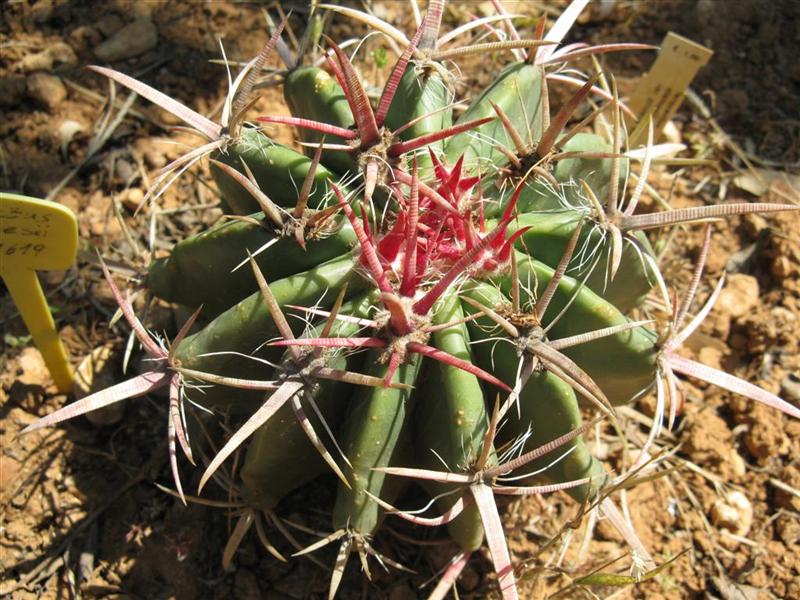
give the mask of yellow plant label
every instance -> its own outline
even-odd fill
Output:
[[[14,194],[0,193],[0,273],[22,318],[36,345],[42,354],[46,364],[59,390],[65,393],[72,389],[72,375],[66,353],[57,333],[35,270],[64,270],[74,262],[77,250],[78,232],[75,215],[66,207],[52,202]]]
[[[713,54],[712,50],[672,32],[668,32],[662,43],[660,52],[654,64],[637,87],[628,103],[629,108],[638,116],[638,123],[628,123],[629,129],[633,129],[630,139],[631,148],[646,141],[648,116],[652,116],[656,137],[662,131],[664,126],[672,117],[682,102],[689,86],[700,68],[707,64]]]

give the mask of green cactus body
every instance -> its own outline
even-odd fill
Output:
[[[281,206],[294,206],[297,200],[297,196],[311,165],[311,159],[304,155],[272,140],[260,131],[253,129],[245,129],[239,137],[226,145],[223,150],[215,152],[211,157],[244,173],[243,161],[252,172],[259,187],[273,202]],[[212,163],[210,167],[211,174],[219,188],[224,212],[228,214],[245,215],[259,211],[259,206],[249,193],[237,182]],[[321,164],[315,173],[314,184],[309,199],[309,206],[313,208],[321,205],[327,196],[329,181],[334,181],[338,178]]]
[[[561,212],[566,210],[580,212],[594,209],[582,187],[582,180],[589,185],[600,202],[605,203],[609,194],[613,160],[609,158],[591,158],[578,156],[557,161],[550,168],[557,185],[539,176],[529,176],[525,181],[516,206],[521,213],[539,213],[551,211]],[[512,196],[514,189],[511,181],[499,181],[495,178],[487,177],[484,187],[486,217],[498,217]],[[587,133],[577,133],[558,152],[610,153],[613,149],[611,145],[598,135]],[[620,159],[619,182],[618,190],[622,195],[628,175],[628,159]]]
[[[155,260],[150,267],[146,283],[151,292],[165,300],[194,307],[202,305],[204,316],[214,316],[255,292],[258,288],[249,264],[234,270],[250,254],[255,254],[261,247],[275,239],[276,234],[262,212],[250,216],[265,225],[263,226],[247,221],[224,221],[209,229],[176,244],[168,257]],[[325,238],[308,241],[304,250],[293,237],[279,238],[268,248],[256,256],[256,260],[267,281],[275,281],[315,267],[325,262],[348,253],[356,242],[356,237],[349,223],[344,223]],[[209,277],[209,273],[224,274],[225,282],[222,286],[216,277]]]
[[[452,95],[446,84],[433,67],[411,62],[400,80],[396,94],[386,116],[385,125],[393,131],[416,120],[414,124],[402,131],[400,138],[408,140],[439,131],[451,126],[453,122],[452,115],[452,108],[446,108],[452,103]],[[424,179],[432,175],[432,164],[428,152],[428,147],[438,155],[443,152],[444,141],[438,141],[424,148],[416,153],[420,177]]]
[[[333,525],[335,529],[347,529],[352,532],[363,535],[372,534],[378,523],[380,514],[379,505],[368,496],[366,492],[382,498],[386,474],[373,469],[388,467],[394,457],[401,437],[410,434],[407,428],[412,411],[411,390],[385,387],[359,389],[350,401],[338,440],[352,467],[348,474],[350,489],[339,482],[336,502],[333,513]],[[421,361],[415,356],[409,362],[400,366],[393,381],[413,385],[417,378]],[[369,374],[379,377],[385,377],[387,366],[379,362],[377,352],[370,352],[365,359]]]
[[[480,94],[455,123],[462,123],[471,120],[495,115],[491,102],[498,105],[505,113],[514,127],[526,141],[531,142],[540,139],[543,129],[541,102],[541,68],[523,63],[513,63],[504,69],[495,81]],[[514,149],[512,141],[500,121],[497,119],[474,130],[462,133],[449,139],[446,144],[446,157],[451,164],[463,155],[466,165],[473,171],[491,172],[492,168],[506,163],[508,159],[503,153],[496,149],[497,144]]]
[[[274,508],[282,498],[295,489],[329,470],[326,464],[299,424],[291,406],[287,403],[271,418],[257,430],[250,441],[241,474],[243,498],[252,506],[265,510]],[[329,426],[336,429],[343,414],[341,405],[344,385],[324,380],[318,384],[312,393],[316,404]],[[306,402],[302,402],[306,414],[317,432],[323,431],[321,422]],[[336,368],[344,368],[347,362],[341,357],[330,364]]]
[[[533,450],[580,427],[582,422],[578,401],[571,387],[555,375],[543,369],[534,372],[519,394],[519,407],[508,411],[504,425],[498,432],[497,445],[505,445],[524,436],[526,440],[521,449],[520,454]],[[524,471],[535,474],[517,481],[517,485],[536,485],[545,482],[562,483],[599,474],[596,469],[605,469],[591,454],[581,435],[555,450],[538,458],[527,465]],[[509,386],[514,386],[520,358],[516,349],[509,343],[490,344],[487,340],[494,325],[487,317],[468,323],[472,340],[484,342],[474,345],[478,363],[483,369],[489,369]],[[466,292],[470,297],[496,305],[506,302],[501,292],[492,286],[477,284]],[[599,478],[589,483],[566,490],[579,503],[592,497],[605,482],[605,478]],[[463,308],[467,314],[473,314],[477,309],[465,303]]]
[[[570,205],[575,207],[590,206],[581,187],[581,181],[585,181],[593,191],[596,197],[603,203],[607,200],[610,188],[613,158],[591,158],[577,157],[562,160],[557,162],[553,170],[553,176],[561,183],[564,196]],[[609,153],[613,151],[613,147],[601,137],[595,134],[587,133],[578,133],[559,149],[563,152],[584,152]],[[620,165],[618,179],[620,194],[628,177],[628,159],[620,159]],[[547,196],[539,200],[542,205],[535,207],[540,210],[559,208],[559,206],[547,206]]]
[[[353,128],[354,120],[343,90],[334,77],[324,70],[313,66],[301,66],[291,71],[285,81],[284,96],[292,115],[334,125],[345,128]],[[337,150],[325,150],[322,155],[323,164],[340,174],[356,172],[358,168],[352,154]],[[318,144],[323,134],[305,129],[298,129],[302,141],[313,144]],[[347,140],[331,135],[325,135],[325,142],[332,144],[346,144]]]
[[[626,403],[651,386],[655,378],[657,353],[656,334],[644,327],[637,328],[569,348],[563,351],[593,378],[614,406]],[[614,306],[570,277],[564,277],[559,283],[543,323],[546,327],[570,303],[568,309],[551,328],[549,335],[550,339],[557,339],[619,325],[627,322],[626,317]],[[518,267],[522,305],[530,305],[536,300],[529,293],[541,294],[553,275],[553,269],[518,252]],[[506,296],[510,295],[511,283],[509,277],[501,277],[496,279]]]
[[[488,425],[488,419],[481,386],[476,376],[451,366],[438,363],[429,364],[422,393],[415,410],[417,460],[422,468],[442,470],[442,459],[452,472],[462,472],[469,469],[480,453]],[[469,552],[478,549],[483,542],[484,532],[477,507],[471,503],[458,518],[447,524],[450,534],[463,550]],[[472,361],[466,324],[432,333],[432,345],[461,359]],[[452,295],[442,300],[434,315],[434,324],[441,324],[458,320],[464,316],[457,297]],[[435,497],[459,487],[425,481],[424,486],[430,495]],[[436,504],[443,510],[449,509],[457,496],[450,494],[440,498]]]
[[[258,362],[244,359],[240,356],[224,354],[233,350],[248,354],[253,353],[267,341],[278,334],[269,311],[262,300],[260,293],[256,292],[223,312],[197,333],[184,339],[177,351],[177,358],[185,368],[227,376],[264,378],[264,365]],[[366,281],[357,271],[352,257],[348,255],[333,260],[307,271],[270,283],[270,287],[281,308],[291,304],[306,306],[317,304],[322,308],[330,307],[338,291],[347,284],[350,297],[366,287]],[[204,405],[224,407],[241,402],[243,397],[253,399],[254,393],[215,386],[195,396],[196,401]],[[262,350],[257,356],[275,358],[276,350],[266,351]]]
[[[515,439],[530,432],[530,436],[520,451],[526,452],[544,445],[580,427],[582,422],[578,401],[571,387],[556,376],[546,371],[540,371],[533,374],[520,394],[520,409],[519,416],[514,408],[509,413],[509,419],[501,433],[498,443]],[[519,480],[519,485],[536,485],[546,482],[561,483],[598,475],[597,466],[604,472],[602,464],[597,463],[583,437],[579,436],[555,450],[533,461],[525,468],[525,472],[533,473],[539,470],[543,472]],[[606,482],[606,477],[598,477],[595,481],[564,490],[577,501],[582,502],[591,499]]]
[[[577,247],[576,255],[572,260],[568,272],[570,276],[579,281],[585,281],[586,286],[625,313],[640,305],[656,283],[656,276],[644,255],[654,256],[652,247],[644,234],[637,235],[638,245],[625,240],[619,272],[623,275],[610,279],[611,237],[598,226],[589,221],[584,223]],[[516,243],[517,248],[534,256],[538,260],[553,268],[557,266],[575,229],[582,218],[582,213],[570,209],[550,212],[521,214],[509,227],[511,233],[524,227],[529,228]]]
[[[247,502],[260,509],[272,509],[286,495],[329,469],[317,450],[311,443],[299,423],[291,406],[287,403],[270,419],[259,428],[250,440],[244,464],[240,473],[242,484],[242,495]],[[320,433],[324,431],[322,424],[306,398],[311,396],[330,429],[336,431],[343,416],[349,385],[324,379],[317,382],[311,390],[303,395],[301,401],[305,412],[316,432]],[[341,307],[348,314],[365,317],[374,300],[373,295],[368,294]],[[330,358],[329,367],[344,370],[358,366],[360,362],[360,355],[339,355]],[[357,329],[357,325],[347,321],[338,321],[334,326],[334,333],[341,336],[352,335]],[[322,327],[317,326],[309,332],[308,337],[317,336]]]

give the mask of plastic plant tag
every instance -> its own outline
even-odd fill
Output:
[[[713,54],[712,50],[670,31],[663,40],[658,58],[633,93],[628,105],[639,117],[638,122],[630,137],[631,148],[645,142],[647,130],[648,115],[652,115],[654,128],[657,136],[662,131],[664,126],[674,114],[682,102],[689,86],[697,73],[710,59]],[[629,128],[633,127],[633,123],[628,123]]]
[[[25,324],[41,354],[59,390],[64,393],[71,391],[73,383],[71,371],[64,348],[60,341],[37,276],[36,270],[62,270],[68,268],[74,261],[77,249],[78,233],[75,215],[66,207],[52,202],[14,194],[0,193],[0,273]]]

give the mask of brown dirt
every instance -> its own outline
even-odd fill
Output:
[[[186,509],[152,484],[169,482],[163,433],[164,405],[145,398],[127,403],[124,421],[99,429],[85,420],[19,438],[22,427],[67,402],[53,387],[4,289],[0,288],[0,319],[3,329],[0,387],[0,592],[21,599],[71,596],[133,598],[323,598],[329,574],[305,560],[277,563],[249,536],[228,573],[220,568],[220,556],[232,524],[223,510],[192,506]],[[687,406],[674,434],[661,442],[679,448],[672,462],[681,470],[626,492],[636,530],[659,563],[689,550],[657,578],[625,589],[625,596],[640,598],[800,598],[800,424],[713,388],[689,384]],[[229,58],[250,58],[267,38],[258,5],[111,2],[82,5],[61,0],[9,3],[0,22],[0,188],[46,195],[85,157],[109,88],[81,67],[92,62],[91,48],[134,18],[150,18],[158,30],[158,44],[140,56],[114,64],[208,115],[217,107],[225,91],[222,67],[207,62],[218,55],[215,36],[222,35]],[[694,86],[706,97],[716,119],[752,156],[791,163],[797,161],[798,112],[796,2],[704,2],[657,3],[620,2],[604,21],[594,9],[573,38],[658,42],[670,28],[714,47],[717,55]],[[134,209],[156,170],[181,153],[181,147],[165,141],[195,144],[192,136],[164,133],[173,118],[139,101],[99,152],[68,181],[56,198],[78,214],[84,250],[75,268],[42,276],[62,336],[75,363],[97,346],[114,343],[120,375],[126,331],[109,327],[114,302],[91,262],[95,247],[112,260],[141,269],[149,261],[147,218],[154,208],[135,216]],[[800,387],[800,217],[793,214],[766,218],[751,217],[715,224],[703,300],[722,271],[730,270],[731,290],[691,343],[690,353],[777,392]],[[550,545],[543,545],[578,514],[577,506],[558,496],[509,503],[504,519],[528,598],[563,590],[562,597],[590,597],[584,589],[567,587],[572,577],[594,570],[625,571],[626,560],[603,566],[626,552],[621,539],[606,523],[599,523],[585,550],[579,551],[587,519]],[[659,168],[653,185],[677,206],[755,197],[737,188],[732,179],[744,166],[714,128],[687,105],[675,119],[679,132],[695,151],[720,161],[722,170]],[[213,195],[192,175],[183,177],[158,203],[155,253],[217,218]],[[376,542],[382,551],[426,575],[443,566],[455,549],[435,543],[445,532],[422,532],[395,522]],[[427,577],[378,573],[371,585],[351,566],[343,583],[343,597],[413,599]],[[300,489],[278,509],[285,517],[325,531],[332,499],[329,484]],[[700,228],[677,234],[665,265],[675,282],[686,283],[700,243]],[[743,492],[753,508],[750,530],[734,538],[716,515],[734,490]],[[476,555],[461,580],[462,597],[485,597],[494,593],[486,559]],[[605,430],[596,440],[596,450],[613,469],[627,461],[620,441]],[[36,72],[55,74],[65,83],[66,94],[39,96],[27,79]],[[637,56],[611,61],[628,87],[650,61]],[[287,112],[277,91],[267,91],[252,113]],[[175,317],[167,307],[153,307],[150,322],[169,330]],[[629,436],[641,440],[647,431],[627,413],[620,424]],[[53,63],[41,68],[39,53],[59,43],[68,45]],[[114,216],[113,199],[120,201],[123,218],[140,251],[135,251]],[[83,130],[62,144],[59,133],[66,121],[75,121]],[[759,198],[781,201],[791,192],[779,183]],[[643,399],[633,409],[652,416],[652,399]],[[604,598],[616,590],[597,586],[592,591]],[[334,560],[331,551],[318,555],[328,565]],[[560,540],[572,539],[562,558]],[[406,538],[422,539],[424,546],[408,544]]]

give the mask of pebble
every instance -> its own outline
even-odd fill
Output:
[[[790,374],[781,381],[781,396],[786,400],[800,407],[800,375]]]
[[[84,128],[82,124],[74,120],[67,119],[61,122],[57,128],[62,156],[66,157],[68,150],[68,146],[75,136],[84,131]]]
[[[30,533],[29,524],[25,523],[21,520],[12,520],[5,525],[5,535],[11,540],[24,540]],[[12,505],[17,506],[17,498],[12,499]],[[23,506],[25,498],[20,498]],[[22,494],[18,495],[22,497]]]
[[[724,313],[735,319],[746,314],[758,303],[760,294],[758,282],[755,277],[749,275],[737,273],[732,275],[728,278],[724,287],[715,306],[715,310],[719,313]]]
[[[118,198],[122,203],[124,207],[132,212],[138,210],[141,206],[142,201],[144,197],[144,192],[139,188],[130,188],[125,190],[119,194]]]
[[[727,496],[716,500],[711,509],[711,520],[714,525],[727,530],[732,533],[739,536],[746,536],[750,530],[753,518],[753,510],[752,505],[746,496],[741,492],[734,490],[727,494]]]
[[[59,78],[54,75],[46,73],[36,73],[28,77],[27,83],[28,95],[39,104],[43,106],[52,113],[62,103],[67,96],[67,89]]]
[[[746,474],[746,464],[743,458],[735,448],[731,448],[728,458],[728,463],[731,469],[731,472],[737,477],[744,477]]]
[[[746,233],[751,237],[755,238],[763,231],[769,227],[769,223],[763,216],[756,214],[748,214],[743,217],[743,225]]]
[[[123,183],[123,184],[128,185],[134,177],[138,175],[136,170],[130,161],[123,159],[118,159],[115,164],[116,174]]]
[[[67,67],[75,67],[78,63],[78,58],[71,46],[63,42],[56,42],[43,51],[25,56],[18,64],[17,68],[24,73],[30,73],[38,71],[49,71],[56,67],[62,66]]]
[[[50,375],[43,358],[39,350],[29,346],[22,351],[17,359],[19,371],[17,373],[16,381],[25,385],[34,385],[45,386],[49,383]]]
[[[147,19],[138,19],[124,27],[108,39],[94,48],[94,55],[103,62],[113,62],[138,56],[152,49],[157,45],[158,37],[158,32],[153,22]]]
[[[16,377],[9,390],[8,394],[11,402],[32,414],[39,415],[43,408],[43,403],[52,381],[49,372],[39,351],[33,347],[26,347],[17,359],[18,365]]]
[[[793,270],[792,262],[787,256],[779,256],[774,261],[771,268],[771,271],[774,276],[779,279],[783,279],[787,278],[791,275]]]
[[[794,516],[787,514],[783,514],[776,520],[776,532],[783,542],[787,545],[791,545],[800,543],[800,523]]]
[[[143,158],[148,167],[152,169],[159,169],[167,165],[167,159],[164,153],[156,150],[148,150],[143,153]]]
[[[46,108],[51,112],[59,106],[67,96],[67,90],[60,78],[56,76],[45,73],[37,73],[28,77],[26,83],[28,95],[38,103]]]
[[[681,143],[683,140],[681,132],[673,120],[669,120],[665,125],[662,134],[665,140],[671,143]]]

